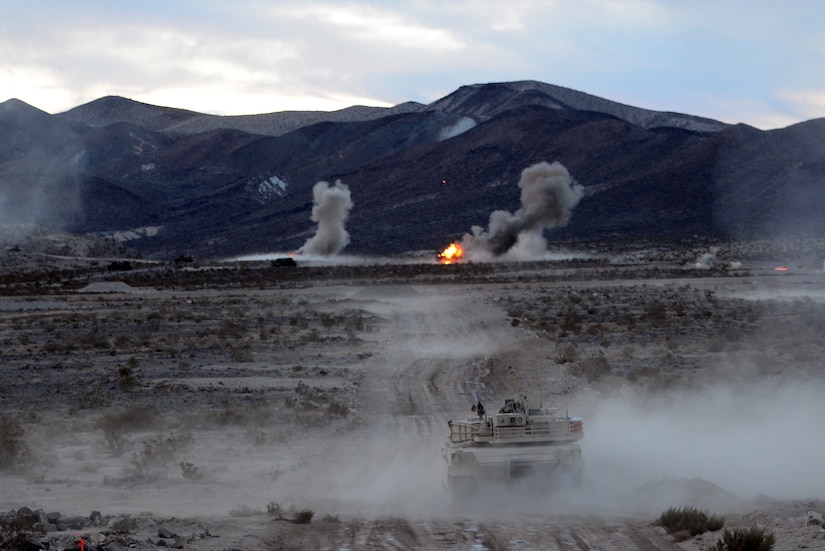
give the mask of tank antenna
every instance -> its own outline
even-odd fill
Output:
[[[565,390],[564,389],[565,401],[565,417],[569,419],[568,402],[568,398],[569,388],[567,380],[567,367],[563,362],[563,375]],[[564,355],[562,352],[562,359],[564,359]]]

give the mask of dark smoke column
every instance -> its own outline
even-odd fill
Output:
[[[583,187],[575,183],[566,168],[558,162],[551,163],[540,162],[523,170],[518,184],[521,189],[521,208],[514,213],[501,210],[490,213],[489,230],[485,232],[482,228],[474,227],[472,236],[465,236],[465,248],[472,249],[481,248],[495,256],[503,255],[514,247],[521,236],[541,238],[543,229],[566,225],[574,208],[583,195]]]
[[[311,220],[318,223],[316,233],[298,251],[304,254],[313,254],[327,256],[336,254],[346,246],[350,240],[349,235],[344,226],[353,205],[348,187],[337,180],[333,186],[324,181],[316,183],[313,190],[314,205],[312,211]]]

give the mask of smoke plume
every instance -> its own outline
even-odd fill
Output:
[[[353,205],[348,187],[337,179],[333,186],[324,181],[317,182],[313,188],[314,205],[312,211],[311,220],[318,223],[316,233],[298,250],[302,253],[327,256],[336,254],[346,246],[350,240],[349,235],[344,226]]]
[[[477,226],[472,229],[473,235],[465,234],[463,242],[464,248],[469,251],[481,249],[495,256],[503,255],[515,247],[521,241],[520,247],[535,252],[537,248],[546,251],[546,244],[542,235],[543,229],[566,225],[573,209],[583,195],[583,187],[575,183],[566,168],[558,162],[540,162],[523,170],[518,184],[521,189],[521,208],[514,213],[501,210],[494,211],[490,215],[488,232]]]

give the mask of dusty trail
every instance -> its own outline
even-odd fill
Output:
[[[326,495],[339,497],[322,501],[323,506],[336,507],[343,513],[357,508],[364,515],[344,526],[322,525],[308,541],[305,533],[300,543],[310,548],[391,549],[538,549],[568,551],[636,549],[646,551],[678,549],[666,534],[649,526],[649,521],[618,518],[571,516],[563,512],[541,515],[521,507],[492,514],[489,509],[475,513],[451,505],[441,483],[443,465],[438,452],[446,432],[446,418],[469,414],[470,390],[482,388],[488,375],[485,357],[518,345],[522,336],[507,323],[505,312],[478,295],[442,295],[439,288],[426,288],[380,291],[370,290],[370,301],[359,306],[383,318],[378,331],[369,337],[375,346],[375,356],[367,363],[360,391],[359,418],[364,422],[344,438],[328,442],[324,454],[340,458],[332,478],[325,487]],[[276,541],[285,548],[298,544],[289,530],[282,530]]]
[[[468,301],[466,297],[441,294],[438,288],[415,289],[409,288],[375,288],[356,292],[352,304],[381,318],[377,330],[364,337],[373,355],[363,366],[364,374],[358,393],[359,398],[352,427],[323,441],[307,442],[302,446],[313,459],[293,477],[312,481],[302,484],[302,494],[317,497],[319,506],[356,508],[400,515],[418,515],[435,510],[445,513],[449,507],[442,485],[442,464],[440,450],[446,431],[446,420],[453,416],[469,413],[470,391],[477,388],[484,373],[484,359],[507,339],[503,315],[482,300]]]

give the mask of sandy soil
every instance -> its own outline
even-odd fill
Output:
[[[708,549],[721,533],[708,533],[680,542],[652,523],[666,507],[695,506],[725,516],[727,527],[760,525],[775,533],[778,549],[824,549],[825,445],[817,435],[825,415],[821,336],[825,327],[825,275],[816,271],[778,276],[761,266],[735,272],[672,265],[551,262],[501,265],[492,269],[449,267],[444,279],[403,266],[282,276],[261,268],[261,282],[230,266],[198,283],[167,271],[70,276],[34,295],[9,284],[0,300],[2,347],[0,414],[23,427],[25,448],[0,475],[0,510],[26,508],[61,513],[42,538],[57,549],[70,548],[78,535],[109,549],[151,549],[163,544],[188,549],[499,549],[620,550]],[[474,390],[490,405],[526,390],[585,420],[585,482],[581,492],[536,498],[508,494],[470,504],[452,504],[443,487],[444,466],[440,454],[448,419],[468,416]],[[303,510],[313,512],[310,523],[295,523]]]

